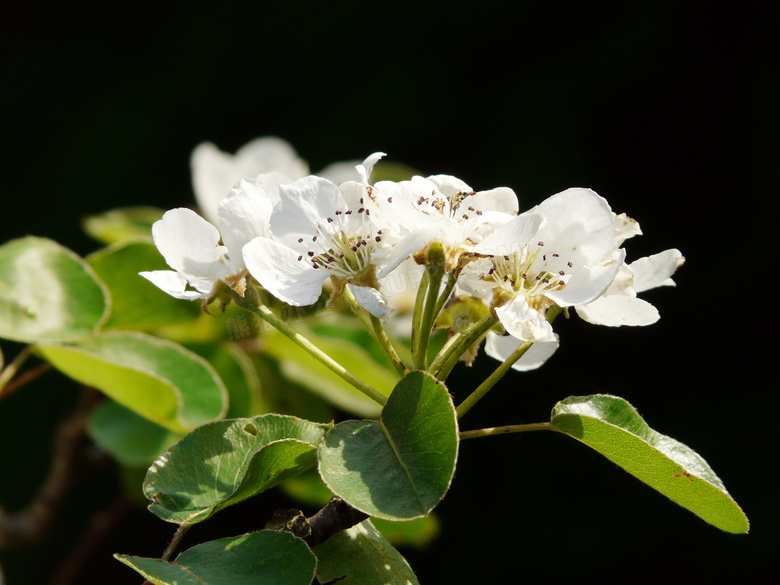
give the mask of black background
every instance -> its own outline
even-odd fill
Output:
[[[529,375],[510,375],[461,421],[463,429],[545,420],[554,402],[568,395],[607,392],[626,397],[653,427],[695,448],[708,460],[753,522],[750,536],[721,534],[572,440],[544,433],[465,441],[452,489],[439,508],[444,533],[426,552],[404,551],[424,584],[536,582],[561,583],[771,583],[780,575],[773,560],[777,550],[777,380],[774,369],[777,255],[774,168],[778,138],[778,3],[482,2],[289,2],[285,4],[173,2],[127,7],[6,3],[2,8],[0,97],[2,240],[33,234],[50,237],[85,255],[98,247],[79,230],[80,217],[119,206],[148,204],[166,208],[192,204],[188,160],[192,147],[206,139],[231,152],[254,137],[273,134],[289,140],[315,171],[333,161],[359,159],[379,149],[427,174],[450,172],[479,190],[506,184],[517,191],[524,209],[569,186],[594,187],[617,210],[640,220],[645,235],[627,242],[631,259],[677,246],[688,259],[672,288],[644,295],[659,307],[663,319],[649,328],[603,329],[573,319],[559,324],[563,346],[545,368]],[[41,382],[3,402],[0,411],[0,495],[5,506],[19,508],[41,480],[53,422],[74,403],[75,386]],[[3,553],[2,560],[10,584],[43,583],[63,560],[92,513],[111,502],[115,481],[109,471],[80,484],[50,540],[33,550]],[[98,552],[79,583],[140,583],[138,576],[109,557],[113,551],[159,557],[173,528],[142,510],[129,515]],[[273,494],[261,503],[243,505],[193,530],[183,545],[261,527],[269,510],[289,504]],[[459,400],[495,364],[486,358],[453,379],[452,391]]]

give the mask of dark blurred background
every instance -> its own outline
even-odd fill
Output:
[[[284,4],[184,2],[80,5],[9,2],[0,7],[1,239],[33,234],[53,238],[83,255],[99,246],[80,231],[80,218],[119,206],[145,204],[166,208],[192,204],[188,159],[194,145],[208,139],[229,153],[256,136],[277,135],[290,141],[315,171],[329,163],[381,151],[428,174],[453,173],[478,190],[503,185],[514,187],[524,209],[569,186],[591,187],[640,222],[645,235],[627,242],[631,259],[677,246],[688,260],[675,278],[679,286],[645,294],[663,314],[660,323],[640,329],[606,329],[573,319],[559,324],[563,348],[539,373],[510,375],[461,421],[463,429],[546,420],[554,403],[570,394],[613,393],[627,398],[654,428],[691,446],[707,459],[753,522],[749,536],[721,534],[571,439],[546,433],[486,438],[463,443],[453,488],[438,509],[444,532],[426,551],[404,551],[424,585],[444,583],[775,583],[778,522],[778,445],[772,417],[780,406],[774,365],[776,319],[774,274],[777,249],[771,238],[778,136],[780,3],[480,1],[480,2],[288,2]],[[37,384],[5,401],[0,409],[0,488],[6,507],[20,507],[40,482],[54,424],[75,402],[76,386]],[[0,554],[10,585],[47,583],[95,512],[111,503],[116,482],[110,469],[79,485],[50,540],[32,549]],[[96,553],[78,583],[140,583],[138,576],[109,557],[112,551],[159,557],[173,529],[142,509],[126,515]],[[259,527],[267,518],[251,503],[193,530],[186,545]],[[482,358],[451,386],[459,399],[496,364]],[[279,495],[271,495],[265,506],[290,507]]]

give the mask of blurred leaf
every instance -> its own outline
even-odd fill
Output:
[[[224,343],[195,343],[186,345],[187,348],[207,360],[217,372],[228,390],[229,396],[229,407],[225,418],[236,418],[268,413],[271,409],[262,398],[260,379],[251,360],[243,350],[234,344]]]
[[[88,430],[89,436],[103,449],[109,453],[122,464],[131,467],[148,467],[158,455],[182,437],[180,435],[152,422],[108,398],[97,407],[90,422]]]
[[[315,469],[310,469],[283,482],[280,487],[287,496],[302,504],[314,507],[324,507],[334,495],[325,485]]]
[[[170,270],[156,248],[150,241],[126,240],[94,253],[87,258],[90,265],[108,287],[113,301],[111,315],[103,328],[153,330],[167,324],[193,321],[200,311],[198,303],[179,300],[167,294],[139,275],[140,271]]]
[[[435,512],[423,517],[401,522],[385,520],[380,518],[373,518],[372,523],[379,532],[394,546],[402,546],[421,549],[427,547],[439,534],[441,530],[440,522]]]
[[[0,337],[22,342],[58,342],[73,341],[94,336],[109,316],[110,306],[110,297],[107,289],[84,260],[71,251],[50,240],[34,237],[25,237],[0,245]]]
[[[581,397],[570,397],[556,405],[552,413],[553,428],[582,442],[645,483],[714,526],[730,533],[746,533],[749,528],[748,519],[726,490],[723,484],[703,458],[685,445],[650,428],[631,405],[622,398],[606,395],[594,395]]]
[[[164,210],[152,207],[139,206],[114,209],[100,214],[84,218],[82,225],[83,230],[91,237],[105,244],[110,245],[128,239],[142,237],[151,238],[151,228],[153,223],[162,217]]]
[[[336,581],[341,585],[420,585],[407,561],[376,529],[368,519],[347,530],[337,533],[325,542],[313,548],[318,560],[317,578],[322,584]]]
[[[160,456],[150,468],[144,483],[144,493],[151,502],[149,509],[159,517],[169,522],[190,524],[204,520],[224,507],[234,504],[274,486],[288,478],[313,466],[316,460],[316,446],[328,426],[278,414],[269,414],[254,417],[213,422],[197,428]]]
[[[206,422],[221,418],[227,410],[227,392],[213,368],[203,359],[175,343],[138,332],[125,332],[116,331],[103,333],[99,338],[72,345],[39,344],[36,348],[37,353],[62,372],[77,381],[100,390],[118,402],[142,416],[174,432],[182,433]]]
[[[380,181],[393,181],[397,182],[402,181],[409,180],[416,175],[420,175],[419,171],[409,165],[388,161],[380,161],[373,168],[371,176],[371,182],[376,183]]]
[[[380,420],[347,421],[339,424],[326,433],[318,448],[319,470],[324,482],[333,492],[354,507],[370,515],[391,520],[404,520],[425,516],[439,503],[448,489],[455,469],[458,447],[458,433],[454,408],[446,387],[425,372],[415,371],[405,376],[397,385],[383,409]]]
[[[155,585],[309,585],[313,580],[317,559],[304,541],[287,532],[265,530],[236,537],[220,539],[199,544],[179,554],[174,562],[168,562],[157,559],[124,555],[114,555],[117,559],[135,570]]]
[[[381,406],[350,385],[280,332],[272,330],[262,334],[262,350],[277,359],[285,376],[295,381],[319,395],[346,412],[363,417],[377,417],[381,410]],[[387,396],[398,379],[398,374],[375,361],[371,355],[361,346],[344,339],[305,332],[304,335],[315,345],[356,376]]]

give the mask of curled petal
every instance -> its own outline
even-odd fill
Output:
[[[188,281],[174,271],[161,270],[159,271],[150,271],[140,272],[139,275],[147,279],[161,290],[177,299],[188,300],[204,299],[209,296],[210,290],[201,291],[197,290],[186,290]]]
[[[508,303],[495,309],[496,313],[502,325],[510,335],[520,340],[535,342],[552,341],[554,337],[552,326],[546,320],[543,314],[530,306],[524,297],[519,296]]]
[[[527,371],[539,368],[542,365],[553,355],[559,346],[558,336],[555,334],[555,339],[551,341],[534,343],[523,355],[520,359],[513,364],[512,368],[519,371]],[[506,360],[523,342],[510,335],[502,336],[489,332],[486,337],[485,347],[485,351],[489,356],[502,362]]]
[[[366,287],[349,284],[350,290],[359,304],[371,314],[382,320],[388,319],[393,312],[393,310],[382,296],[379,291],[371,287]]]
[[[670,277],[686,261],[678,249],[670,249],[660,253],[639,259],[629,265],[634,273],[634,287],[636,292],[640,292],[660,286],[675,286],[674,282]]]

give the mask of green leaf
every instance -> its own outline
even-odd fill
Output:
[[[381,406],[350,385],[280,332],[273,330],[262,334],[263,350],[277,359],[285,376],[309,389],[339,408],[354,415],[366,417],[377,417],[381,410]],[[376,362],[368,352],[359,345],[343,339],[305,332],[304,335],[315,345],[356,376],[387,396],[398,379],[398,374]]]
[[[317,559],[304,541],[287,532],[265,530],[236,537],[220,539],[199,544],[179,554],[174,562],[168,562],[157,559],[124,555],[114,555],[118,560],[135,570],[155,585],[309,585],[313,581]]]
[[[56,368],[73,379],[100,390],[121,404],[150,420],[174,432],[183,433],[199,425],[223,417],[227,407],[227,392],[213,368],[203,359],[177,344],[138,332],[125,332],[116,331],[103,333],[99,338],[72,345],[39,344],[35,350]]]
[[[164,210],[152,207],[139,206],[114,209],[98,215],[86,217],[82,223],[82,227],[88,235],[105,244],[112,244],[127,239],[141,237],[151,237],[151,225],[162,217]]]
[[[553,429],[579,440],[645,483],[714,526],[730,533],[746,533],[749,528],[748,520],[740,508],[728,493],[720,480],[702,457],[685,445],[650,428],[631,405],[622,398],[606,395],[594,395],[581,397],[571,397],[557,404],[551,413]]]
[[[424,516],[436,506],[448,490],[455,469],[458,447],[458,431],[454,408],[446,387],[426,372],[416,371],[408,374],[397,385],[383,409],[380,420],[347,421],[337,425],[327,432],[318,449],[320,475],[330,490],[354,507],[370,515],[391,520],[404,520]]]
[[[406,559],[376,530],[369,519],[346,530],[338,533],[325,542],[315,547],[314,551],[318,559],[317,578],[321,583],[329,583],[335,581],[340,585],[420,585]]]
[[[112,400],[107,399],[98,406],[93,415],[88,428],[88,433],[94,442],[124,465],[132,467],[147,467],[166,449],[180,439],[180,435],[150,421]]]
[[[110,300],[108,290],[85,261],[74,253],[51,240],[34,237],[25,237],[0,245],[0,337],[22,342],[61,342],[72,341],[94,336],[109,316]]]
[[[213,366],[224,383],[229,392],[229,408],[225,418],[236,418],[268,413],[272,410],[261,395],[261,383],[257,372],[249,356],[235,344],[223,343],[194,343],[186,344],[187,348],[204,358]]]
[[[289,416],[269,414],[248,418],[218,421],[197,428],[160,456],[150,468],[144,483],[144,493],[151,502],[149,509],[159,517],[169,522],[190,524],[204,520],[221,509],[259,493],[313,466],[316,460],[316,446],[329,426],[313,423]]]
[[[143,271],[170,270],[155,246],[150,241],[126,240],[90,255],[87,260],[96,273],[108,287],[113,301],[111,315],[103,328],[153,330],[172,323],[191,322],[199,313],[199,304],[178,300],[165,293],[137,273]]]
[[[437,538],[441,530],[440,521],[434,512],[426,516],[403,522],[390,521],[379,518],[373,518],[372,523],[379,532],[394,546],[402,546],[422,549],[429,545],[433,540]]]

